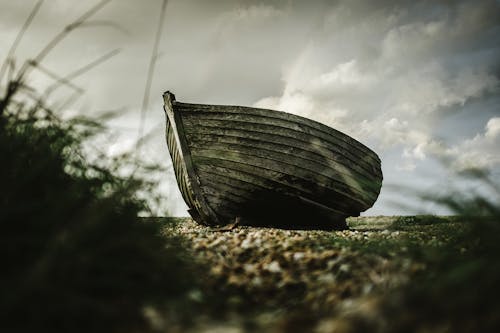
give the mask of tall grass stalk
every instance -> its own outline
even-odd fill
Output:
[[[41,95],[35,87],[30,87],[29,73],[32,68],[45,69],[41,62],[61,40],[110,1],[101,1],[55,37],[31,61],[27,61],[8,83],[0,98],[0,172],[2,179],[0,190],[0,260],[3,264],[0,279],[0,321],[3,330],[19,332],[146,332],[152,329],[144,315],[145,308],[162,308],[185,294],[192,286],[196,268],[177,239],[160,236],[160,224],[142,220],[137,215],[149,210],[148,203],[136,193],[143,191],[152,193],[156,183],[134,176],[124,176],[119,173],[120,168],[130,163],[129,155],[125,154],[106,160],[98,151],[94,159],[89,159],[83,145],[104,130],[100,121],[80,117],[63,121],[43,99],[62,84],[80,93],[72,80],[114,55],[114,51],[65,76],[51,75],[55,82]],[[146,173],[156,166],[142,165]],[[41,3],[29,18],[31,23]]]
[[[150,96],[150,92],[154,75],[154,73],[157,57],[158,59],[158,51],[164,24],[165,14],[168,1],[166,0],[162,0],[162,4],[154,43],[149,63],[147,76],[141,109],[140,119],[139,126],[137,142],[136,147],[136,155],[138,159],[139,157],[143,134],[144,130],[146,113],[149,105]]]
[[[43,3],[43,0],[39,0],[35,5],[26,20],[8,51],[6,58],[2,64],[0,68],[0,87],[2,82],[5,72],[9,67],[13,65],[14,57],[15,52],[23,37],[38,12],[40,8]],[[9,78],[6,82],[10,82]]]

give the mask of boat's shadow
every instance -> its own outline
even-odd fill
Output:
[[[343,230],[348,229],[346,222],[346,216],[335,215],[328,211],[322,210],[315,206],[306,204],[299,198],[292,198],[288,196],[282,196],[271,193],[261,193],[258,200],[252,201],[241,207],[242,217],[239,218],[239,225],[258,227],[263,227],[276,228],[290,230]]]

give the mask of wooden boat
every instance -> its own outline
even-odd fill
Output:
[[[301,228],[346,228],[345,219],[349,216],[356,216],[373,205],[379,194],[382,182],[381,161],[374,152],[356,140],[332,128],[317,122],[285,112],[240,106],[210,105],[183,103],[177,102],[173,93],[167,92],[163,95],[166,118],[166,137],[178,185],[192,217],[199,223],[210,225],[224,225],[233,223],[238,219],[243,224]]]

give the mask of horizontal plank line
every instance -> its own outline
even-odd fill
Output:
[[[214,167],[212,168],[208,168],[202,172],[203,174],[219,179],[225,179],[225,181],[229,181],[241,183],[246,184],[242,186],[254,186],[262,188],[266,192],[272,193],[277,191],[275,187],[269,187],[255,184],[245,180],[238,178],[234,175],[231,175],[224,171],[224,169],[231,170],[226,167]],[[356,214],[358,211],[343,211],[333,208],[329,205],[314,199],[307,199],[310,201],[318,203],[318,206],[324,206],[333,212],[340,215],[347,215]],[[298,199],[300,195],[296,195],[284,193],[280,193],[280,194]],[[246,173],[250,176],[254,177],[258,177],[258,176],[251,174]],[[240,172],[239,169],[235,171]]]
[[[282,176],[289,176],[276,171],[268,170],[268,174],[270,172],[276,174],[276,177],[264,177],[262,174],[265,169],[236,162],[219,159],[206,158],[198,164],[197,170],[204,172],[210,172],[210,168],[217,168],[221,172],[223,176],[227,176],[231,173],[232,177],[249,184],[263,188],[264,191],[283,193],[295,197],[301,196],[312,199],[321,203],[329,207],[336,206],[340,206],[350,212],[358,212],[367,209],[370,205],[355,198],[347,196],[343,193],[333,189],[319,186],[316,184],[309,184],[309,186],[300,186],[296,180],[292,183],[282,182]],[[223,173],[225,169],[227,174]],[[249,178],[245,181],[245,177]]]
[[[359,198],[360,200],[374,202],[377,196],[375,192],[365,191],[358,185],[354,186],[357,181],[353,178],[340,180],[325,174],[314,171],[305,167],[289,163],[290,159],[285,160],[281,159],[272,159],[268,157],[264,157],[249,153],[238,152],[237,155],[220,150],[211,148],[192,149],[192,154],[193,158],[200,156],[207,158],[222,159],[275,172],[279,172],[289,177],[295,177],[307,182],[318,184],[344,194],[352,198]],[[310,176],[309,178],[295,171],[303,171]]]
[[[239,106],[221,105],[211,105],[184,103],[176,103],[175,108],[183,112],[189,111],[194,112],[200,112],[200,109],[204,111],[201,112],[219,113],[248,114],[256,116],[278,119],[301,124],[325,133],[325,134],[341,138],[346,139],[346,142],[359,145],[365,152],[376,155],[374,151],[364,145],[360,142],[342,132],[331,127],[316,121],[300,116],[286,112],[274,110]]]
[[[272,150],[262,146],[256,148],[253,144],[234,143],[226,143],[218,141],[207,141],[203,142],[191,142],[191,149],[198,150],[206,149],[231,152],[241,153],[262,158],[276,161],[286,163],[294,167],[300,167],[313,173],[321,174],[334,180],[341,179],[345,180],[345,183],[349,183],[350,180],[355,181],[357,186],[352,186],[364,193],[378,193],[380,187],[374,176],[360,175],[359,172],[353,172],[337,162],[334,166],[326,164],[325,159],[314,159],[306,158],[307,154],[289,153],[284,148]],[[276,144],[271,146],[276,149]]]
[[[231,197],[234,202],[243,203],[247,202],[253,198],[251,196],[245,197],[242,192],[235,191],[235,188],[219,182],[212,181],[207,178],[202,178],[204,179],[202,185],[202,191],[207,195],[218,197]]]
[[[258,139],[240,135],[235,135],[210,133],[206,133],[202,130],[195,134],[188,134],[190,146],[209,146],[218,143],[230,145],[238,145],[260,149],[281,152],[295,156],[299,156],[304,159],[315,163],[319,163],[335,170],[341,169],[345,169],[358,175],[363,178],[377,180],[382,177],[374,172],[369,172],[356,164],[345,165],[345,159],[341,161],[337,159],[332,158],[331,154],[327,156],[314,150],[307,150],[304,146],[296,144],[290,145],[269,140],[265,140],[265,137],[259,136]]]
[[[375,165],[365,162],[362,157],[353,159],[350,158],[339,151],[333,151],[315,142],[307,141],[291,136],[282,135],[274,133],[264,133],[256,131],[252,131],[247,129],[223,128],[203,125],[200,125],[188,130],[186,134],[189,141],[194,139],[198,135],[209,135],[222,137],[227,136],[247,138],[264,141],[270,143],[276,142],[291,147],[301,146],[305,151],[307,146],[312,148],[309,152],[315,152],[326,159],[334,162],[347,164],[347,168],[359,168],[370,174],[375,174],[376,177],[382,177],[379,162]],[[287,140],[291,144],[284,144]]]
[[[265,124],[232,120],[197,118],[199,117],[184,117],[182,120],[185,126],[196,128],[199,126],[204,126],[219,129],[238,129],[242,131],[251,131],[264,134],[279,135],[298,139],[307,142],[311,142],[311,138],[318,145],[322,146],[330,150],[355,160],[363,159],[371,165],[376,164],[380,164],[380,160],[373,155],[362,151],[355,152],[355,146],[344,142],[340,144],[339,140],[334,141],[319,137],[309,133],[287,127],[280,126],[272,124]]]
[[[256,115],[252,114],[222,111],[218,111],[209,112],[197,110],[183,110],[182,115],[183,119],[187,119],[191,118],[196,119],[220,121],[227,121],[242,122],[246,123],[267,125],[285,128],[292,130],[297,131],[320,138],[333,144],[338,144],[337,142],[339,141],[346,144],[355,149],[359,150],[361,154],[370,154],[376,160],[380,161],[377,155],[370,149],[355,139],[343,133],[339,132],[335,134],[323,131],[323,130],[287,119],[274,117],[267,115]]]

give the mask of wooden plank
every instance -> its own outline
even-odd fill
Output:
[[[277,192],[292,197],[302,196],[321,203],[326,206],[331,207],[345,213],[350,213],[362,211],[368,208],[366,202],[360,202],[358,198],[352,198],[344,194],[321,186],[316,184],[311,184],[278,172],[276,172],[221,159],[201,159],[197,165],[198,171],[201,175],[215,177],[215,175],[220,176],[216,181],[225,182],[221,177],[225,177],[234,187],[238,187],[241,194],[248,193],[251,197],[268,192]],[[285,175],[288,179],[283,178]]]
[[[239,199],[235,200],[234,197],[226,197],[227,190],[217,190],[222,182],[231,183],[229,187],[233,190],[243,191],[242,189],[247,188],[247,183],[252,187],[261,187],[236,178],[228,174],[232,171],[222,168],[217,167],[205,172],[203,179],[213,179],[214,188],[210,190],[213,195],[208,199],[215,210],[232,220],[236,217],[242,217],[244,218],[250,214],[245,208],[260,207],[261,212],[263,208],[262,204],[259,200],[261,192],[253,190],[249,192],[248,196],[243,203]],[[284,219],[295,219],[294,215],[298,211],[307,210],[322,211],[320,215],[322,220],[334,221],[343,225],[343,222],[350,214],[328,207],[317,202],[300,196],[294,195],[294,199],[285,199],[286,207],[281,207],[282,211],[274,212],[278,217]],[[315,216],[305,216],[309,218],[308,223],[304,223],[303,226],[315,223],[319,221],[314,221]],[[262,187],[265,193],[270,194],[277,193],[274,191],[270,191],[269,188]],[[267,207],[271,210],[277,211],[278,207]],[[269,206],[273,204],[274,200],[269,200]],[[271,211],[263,211],[263,214],[272,213]],[[282,202],[284,200],[276,199]],[[290,212],[293,207],[294,211]]]
[[[248,186],[246,183],[245,186],[246,190],[244,192],[239,186],[234,186],[234,183],[232,183],[226,178],[211,174],[205,174],[200,172],[200,175],[203,179],[202,187],[202,191],[208,194],[217,196],[226,195],[232,198],[236,202],[240,202],[242,203],[253,199],[254,195],[252,193],[256,191],[248,191]]]
[[[189,208],[196,210],[196,216],[200,218],[199,222],[203,222],[209,224],[219,224],[218,217],[207,203],[204,196],[199,187],[199,180],[193,167],[191,156],[187,142],[181,116],[179,112],[176,112],[176,102],[175,97],[171,92],[167,92],[163,95],[164,99],[164,109],[169,122],[174,139],[174,144],[171,146],[174,151],[177,151],[180,159],[177,164],[177,167],[183,168],[183,172],[188,176],[185,177],[188,187],[187,191],[189,191],[193,200],[192,203],[195,207]]]
[[[354,160],[361,158],[371,165],[378,165],[381,163],[375,155],[361,152],[354,147],[345,142],[339,140],[335,141],[331,137],[327,139],[323,137],[299,130],[294,129],[293,126],[281,126],[262,122],[258,123],[237,120],[223,119],[214,119],[195,116],[188,117],[184,117],[184,123],[195,128],[200,125],[219,128],[228,128],[260,132],[260,133],[275,134],[282,136],[297,138],[306,142],[314,141],[318,145],[323,146],[332,152],[340,154]],[[197,113],[191,113],[192,115]],[[319,134],[320,132],[314,133]]]
[[[366,147],[356,141],[340,139],[341,135],[335,137],[316,128],[274,117],[260,115],[258,116],[244,113],[224,112],[213,112],[191,111],[182,111],[183,119],[187,120],[194,119],[194,120],[207,121],[237,122],[241,123],[261,125],[266,125],[278,128],[284,128],[292,131],[301,133],[339,147],[343,149],[349,148],[354,154],[359,155],[370,157],[370,162],[376,164],[380,164],[380,161],[377,155],[367,149],[361,148],[362,147]]]
[[[180,155],[179,150],[177,147],[174,133],[168,117],[166,119],[166,138],[167,144],[174,168],[175,177],[181,193],[184,200],[188,206],[192,209],[194,206],[194,200],[192,196],[192,192],[190,188],[188,177],[184,167],[182,163],[182,159]]]
[[[313,152],[315,151],[326,158],[335,159],[349,167],[356,165],[367,172],[372,174],[376,177],[381,177],[380,165],[371,161],[368,155],[354,155],[348,146],[345,149],[317,139],[302,133],[283,128],[277,128],[268,125],[250,124],[219,121],[203,120],[202,119],[196,120],[191,119],[186,121],[187,131],[186,135],[189,137],[192,133],[208,133],[222,135],[227,135],[246,136],[250,138],[261,138],[267,141],[280,143],[285,145],[294,146],[300,145],[303,148]]]
[[[372,150],[353,138],[333,128],[307,118],[281,111],[248,107],[227,105],[209,105],[185,103],[178,103],[177,106],[181,111],[191,111],[219,113],[222,112],[226,113],[245,114],[254,115],[262,117],[273,117],[279,119],[283,119],[293,123],[295,123],[310,127],[323,132],[329,136],[347,143],[368,154],[372,154],[378,157],[376,153]]]
[[[190,144],[192,154],[196,155],[201,151],[212,152],[217,155],[224,154],[229,154],[239,159],[242,163],[255,157],[272,161],[283,164],[282,170],[287,170],[291,174],[307,174],[317,177],[313,181],[318,182],[322,181],[320,176],[324,176],[329,182],[333,182],[341,188],[348,186],[355,195],[367,196],[368,200],[375,200],[380,187],[378,183],[370,179],[361,176],[340,165],[331,166],[324,162],[312,161],[302,157],[304,155],[292,154],[282,151],[275,151],[249,145],[233,144],[214,142],[202,142],[192,141]]]
[[[380,160],[374,152],[356,140],[332,128],[308,119],[278,111],[234,106],[201,105],[176,102],[174,96],[168,92],[164,95],[167,118],[167,142],[173,162],[177,180],[185,201],[200,215],[203,222],[211,224],[231,223],[238,214],[254,215],[267,205],[274,204],[296,223],[295,215],[308,219],[308,213],[345,226],[344,216],[355,215],[372,206],[379,193],[382,179]]]
[[[242,202],[239,200],[243,200],[246,202],[254,200],[261,192],[270,192],[270,187],[255,184],[249,181],[248,177],[242,176],[244,177],[233,176],[231,170],[219,167],[209,168],[210,171],[201,172],[200,175],[204,175],[203,179],[207,182],[207,186],[212,188],[212,193],[231,193],[231,196],[238,197],[238,200],[233,200],[233,202]],[[307,199],[304,197],[300,197],[300,199],[316,206],[323,206],[324,208],[337,215],[346,215],[346,213],[331,207],[328,207],[318,202]],[[212,181],[206,181],[212,178]]]
[[[358,165],[336,155],[322,153],[318,147],[311,148],[309,143],[305,143],[294,139],[284,139],[280,137],[271,136],[248,132],[243,133],[236,131],[229,132],[225,129],[223,133],[215,134],[209,129],[205,129],[202,127],[198,127],[198,132],[187,135],[190,146],[209,147],[215,144],[230,145],[238,145],[257,148],[258,149],[274,151],[278,151],[288,155],[299,156],[304,159],[336,170],[341,174],[347,172],[353,174],[357,177],[363,178],[380,182],[381,176],[373,172],[369,172],[362,168]]]
[[[367,204],[375,201],[377,194],[373,192],[363,191],[357,183],[356,179],[349,178],[339,179],[317,172],[313,172],[303,167],[299,167],[286,161],[276,159],[272,159],[268,156],[260,157],[253,154],[249,154],[233,151],[210,149],[192,149],[193,158],[197,160],[201,157],[215,159],[221,159],[237,163],[258,168],[267,171],[279,172],[281,175],[281,179],[293,179],[297,182],[301,182],[306,186],[314,187],[318,185],[337,192],[342,193],[354,200],[359,199]]]

